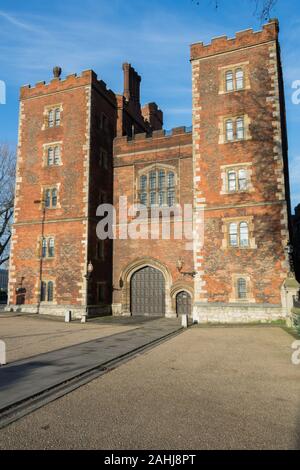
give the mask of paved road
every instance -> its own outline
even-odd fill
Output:
[[[269,327],[202,328],[194,327],[56,401],[51,403],[0,431],[0,449],[7,449],[182,449],[300,449],[300,367],[291,364],[291,345],[294,339],[280,328]]]
[[[37,394],[74,377],[84,372],[113,360],[176,331],[181,328],[179,320],[168,320],[163,318],[144,323],[138,328],[76,345],[42,354],[1,367],[0,372],[0,410]]]

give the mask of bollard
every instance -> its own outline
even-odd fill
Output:
[[[65,314],[65,321],[66,323],[71,322],[72,317],[71,319],[72,312],[71,311],[67,311]]]
[[[181,322],[181,323],[184,328],[188,328],[188,316],[189,315],[186,314],[182,315]]]
[[[84,313],[81,318],[81,323],[86,323],[87,321],[87,315],[88,314]]]
[[[6,345],[4,341],[0,340],[0,366],[6,364]]]

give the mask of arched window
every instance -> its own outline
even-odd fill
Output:
[[[233,247],[237,247],[238,245],[238,224],[236,223],[230,223],[229,228],[229,245]]]
[[[156,173],[155,171],[151,171],[150,174],[150,190],[155,190],[156,188]]]
[[[236,89],[236,90],[240,90],[244,88],[244,73],[242,69],[237,69],[235,73]]]
[[[53,300],[53,282],[51,281],[48,282],[47,294],[47,298],[48,302],[52,302]]]
[[[173,172],[169,172],[168,175],[168,180],[167,199],[167,204],[169,207],[173,207],[175,204],[175,192],[174,188],[175,184],[175,176]]]
[[[231,192],[235,192],[237,188],[236,179],[236,172],[234,171],[229,171],[228,174],[228,190]]]
[[[140,202],[141,204],[146,206],[147,204],[147,177],[146,175],[142,175],[140,178]]]
[[[54,163],[55,165],[59,165],[60,163],[60,147],[58,146],[57,145],[54,149]]]
[[[53,127],[54,125],[54,111],[51,109],[48,113],[48,127]]]
[[[42,257],[45,258],[47,257],[47,240],[48,239],[44,238],[42,240]]]
[[[168,175],[168,188],[174,188],[175,178],[175,176],[173,172],[169,172]]]
[[[231,71],[227,71],[226,74],[226,91],[233,91],[234,87],[233,78],[233,72]]]
[[[52,207],[56,207],[57,205],[57,190],[58,189],[54,188],[52,190]]]
[[[158,202],[158,203],[160,207],[164,205],[165,205],[165,172],[164,170],[160,170],[158,174],[159,176],[158,183],[159,181],[158,187],[159,185]]]
[[[159,168],[154,170],[149,171],[149,173],[141,175],[139,178],[139,196],[138,198],[140,203],[147,206],[158,206],[160,207],[168,205],[170,207],[174,206],[176,202],[175,191],[175,171],[168,171],[167,169]]]
[[[48,166],[52,166],[54,163],[54,151],[52,147],[49,147],[48,150],[47,162]]]
[[[243,140],[244,138],[244,118],[242,117],[238,117],[236,121],[236,129],[237,139],[239,140]]]
[[[47,189],[45,192],[45,207],[49,208],[51,205],[51,193],[50,189]]]
[[[156,200],[156,172],[151,170],[149,178],[150,190],[150,206],[152,206],[156,205],[157,201]]]
[[[226,121],[226,140],[228,141],[232,141],[234,137],[233,128],[233,121],[231,119]]]
[[[60,110],[58,107],[55,111],[55,126],[59,126],[60,124]]]
[[[54,258],[55,250],[55,243],[54,238],[50,238],[48,242],[48,256],[52,258],[53,256]]]
[[[41,282],[41,287],[40,300],[42,301],[46,301],[47,287],[47,286],[46,282]]]
[[[41,302],[52,302],[54,298],[54,285],[53,281],[44,281],[40,283],[42,284],[41,285],[40,298]]]
[[[245,247],[249,246],[249,232],[248,223],[246,222],[241,222],[240,225],[240,237],[239,235],[240,241],[240,245],[241,247]]]
[[[237,289],[238,299],[246,299],[247,297],[247,283],[246,279],[242,278],[239,278],[237,281]]]
[[[247,190],[247,173],[245,169],[240,169],[238,175],[238,182],[239,190],[243,191],[246,190]]]

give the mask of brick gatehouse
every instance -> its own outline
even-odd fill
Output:
[[[69,308],[78,318],[88,309],[90,314],[174,316],[187,312],[197,321],[268,321],[286,316],[283,286],[290,270],[285,248],[290,238],[291,219],[285,111],[277,20],[272,20],[260,31],[246,30],[229,39],[225,36],[216,38],[208,45],[198,43],[191,45],[192,87],[192,128],[179,127],[168,132],[163,130],[163,114],[156,103],[140,104],[140,77],[129,63],[123,64],[124,90],[122,94],[115,94],[90,70],[60,79],[61,70],[56,66],[51,83],[42,82],[21,88],[15,210],[9,274],[9,307],[14,310],[62,315]],[[176,237],[172,229],[170,239],[160,237],[145,239],[120,236],[125,227],[117,221],[114,226],[115,239],[99,240],[95,231],[100,218],[96,215],[99,204],[113,203],[118,213],[120,198],[126,196],[128,206],[140,202],[149,208],[171,208],[171,230],[177,223],[176,209],[186,204],[192,206],[193,240]],[[148,213],[140,221],[140,228],[149,224]],[[163,220],[159,214],[155,223],[160,230]],[[88,265],[93,265],[93,271],[88,275]],[[130,214],[133,223],[137,214]]]

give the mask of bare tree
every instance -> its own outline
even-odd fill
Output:
[[[254,8],[254,14],[258,16],[259,17],[261,21],[265,21],[269,19],[271,15],[272,11],[275,6],[277,2],[277,0],[249,0],[249,4],[250,2]],[[216,9],[218,9],[221,4],[222,4],[222,0],[212,0]],[[197,5],[201,5],[201,0],[191,0],[194,1]]]
[[[14,151],[6,144],[0,144],[0,266],[4,264],[9,258],[9,247],[11,236],[11,226],[13,217],[14,199],[15,169],[16,160]]]

